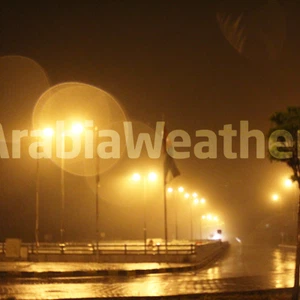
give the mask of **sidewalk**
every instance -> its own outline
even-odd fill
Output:
[[[207,264],[207,260],[205,263],[193,263],[195,264],[187,263],[85,263],[67,262],[69,263],[61,262],[0,262],[0,278],[22,277],[26,278],[31,277],[65,277],[88,276],[130,276],[154,273],[176,272],[189,271],[199,268]]]

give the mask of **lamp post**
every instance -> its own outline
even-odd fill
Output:
[[[206,202],[207,201],[203,198],[202,198],[199,200],[196,193],[193,193],[193,201],[191,202],[190,209],[190,228],[191,242],[194,238],[194,234],[193,225],[194,220],[193,211],[193,207],[198,205],[199,203],[201,204],[205,204]],[[200,224],[200,235],[202,235],[202,231],[201,226]]]
[[[192,242],[194,238],[193,227],[193,207],[194,205],[198,205],[199,201],[196,197],[191,203],[190,208],[190,230],[191,236],[191,240]]]
[[[178,209],[179,195],[184,192],[184,188],[181,186],[176,190],[172,190],[174,189],[170,187],[167,189],[168,193],[173,193],[174,195],[173,200],[174,198],[175,218],[175,239],[178,240]]]
[[[272,201],[275,202],[279,203],[279,209],[280,221],[281,233],[280,231],[281,243],[285,242],[284,241],[284,222],[283,213],[282,204],[282,200],[278,194],[276,193],[274,193],[271,197]]]
[[[96,137],[94,141],[94,155],[96,155],[95,174],[95,223],[96,243],[96,261],[99,262],[99,238],[100,234],[99,225],[99,198],[100,178],[100,157],[98,154],[97,149],[98,131],[98,127],[96,126],[94,127],[95,137]]]
[[[200,218],[200,240],[202,240],[202,218]],[[206,203],[206,199],[205,198],[201,198],[200,201],[201,205],[202,204]]]
[[[64,243],[64,231],[65,231],[64,227],[64,223],[65,205],[65,190],[64,163],[65,141],[65,137],[63,132],[62,135],[62,140],[61,159],[61,174],[60,178],[61,182],[60,181],[61,191],[61,209],[60,228],[60,242],[63,243]]]
[[[144,252],[146,255],[147,251],[147,215],[146,211],[147,207],[147,195],[146,191],[147,183],[147,179],[152,182],[155,181],[156,181],[157,177],[156,173],[152,172],[151,172],[147,174],[149,175],[143,175],[143,176],[138,173],[134,173],[132,177],[132,180],[136,182],[143,180],[143,197],[144,203],[143,208],[144,206],[143,213],[143,232],[144,248]]]
[[[175,224],[175,239],[178,240],[178,200],[179,202],[178,196],[182,193],[184,192],[184,188],[182,186],[180,187],[179,187],[177,191],[180,193],[176,195],[175,196]]]
[[[290,189],[290,190],[294,189],[295,193],[295,198],[297,198],[298,192],[298,190],[296,186],[292,180],[288,178],[284,180],[284,184],[285,188]],[[292,205],[292,217],[293,221],[296,221],[297,211],[297,202],[294,202],[293,200]]]
[[[38,253],[39,243],[39,205],[40,199],[39,195],[40,183],[40,171],[39,162],[39,158],[37,158],[36,167],[36,185],[35,210],[35,238],[36,250]],[[39,137],[38,140],[39,142]]]
[[[36,163],[36,182],[35,203],[35,240],[37,252],[38,252],[39,244],[39,221],[40,217],[39,213],[40,209],[40,168],[39,159],[40,159],[39,155],[38,155]],[[52,138],[53,134],[53,129],[51,128],[46,128],[38,132],[37,139],[37,149],[40,147],[41,139],[42,136],[43,140],[46,138]]]
[[[61,135],[61,164],[60,184],[61,188],[61,208],[60,229],[60,242],[63,243],[65,242],[65,157],[64,157],[66,145],[65,142],[65,132],[62,132]],[[71,128],[71,133],[74,135],[79,135],[83,132],[84,128],[82,124],[80,123],[73,123],[72,127]]]

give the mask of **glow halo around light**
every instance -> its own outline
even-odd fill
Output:
[[[49,89],[40,97],[35,106],[32,117],[33,127],[37,129],[50,128],[56,129],[56,121],[64,121],[64,128],[66,131],[71,130],[72,125],[75,123],[85,124],[85,121],[92,120],[94,128],[89,126],[87,129],[96,131],[104,129],[117,131],[121,139],[120,146],[122,155],[125,145],[123,134],[123,122],[127,120],[125,113],[121,106],[115,98],[108,93],[94,86],[82,83],[74,82],[69,82],[55,85]],[[55,142],[59,137],[57,136],[53,137],[53,145],[52,161],[66,171],[75,175],[84,176],[93,176],[97,174],[99,169],[99,173],[103,173],[112,167],[120,159],[98,159],[96,154],[93,158],[86,158],[84,148],[85,134],[84,130],[81,134],[81,152],[76,158],[68,159],[62,159],[57,157],[55,150]],[[65,138],[66,147],[70,147],[71,139]],[[102,140],[99,138],[94,138],[94,143],[99,144]],[[100,164],[98,169],[97,164]]]

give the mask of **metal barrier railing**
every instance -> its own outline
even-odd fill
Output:
[[[146,246],[142,243],[133,244],[129,243],[98,243],[98,248],[96,243],[40,243],[38,248],[35,243],[22,243],[21,247],[26,247],[29,254],[89,254],[96,254],[98,249],[98,255],[119,254],[125,255],[134,254],[178,254],[194,254],[196,247],[195,243],[179,244],[168,244],[167,248],[166,250],[165,244],[160,244],[148,245]],[[5,254],[5,243],[0,243],[0,253]]]

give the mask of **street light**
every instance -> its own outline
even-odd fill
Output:
[[[178,190],[180,193],[184,192],[184,189],[181,185],[178,189]]]
[[[290,179],[285,179],[284,183],[285,187],[289,188],[293,186],[293,181]]]
[[[52,137],[54,134],[54,130],[52,128],[48,127],[48,128],[43,129],[43,136],[46,137]]]
[[[143,230],[144,248],[144,252],[146,255],[147,251],[147,221],[146,208],[147,210],[146,203],[147,205],[146,196],[146,179],[148,179],[148,181],[155,182],[157,178],[157,174],[154,172],[150,172],[147,176],[143,175],[143,176],[138,173],[134,173],[132,176],[132,180],[136,182],[143,180],[143,189],[144,207],[143,226]]]
[[[156,181],[157,177],[157,174],[153,172],[150,172],[148,175],[148,180],[152,182]]]
[[[204,204],[206,202],[204,198],[200,198],[202,199],[200,200],[196,197],[198,197],[197,193],[193,193],[192,196],[192,200],[190,206],[190,233],[191,241],[192,241],[194,237],[193,228],[193,217],[194,219],[193,212],[193,207],[199,204]],[[189,194],[185,194],[185,198],[188,199],[190,198],[190,196]],[[202,235],[201,223],[200,226],[200,240]]]
[[[136,173],[134,173],[132,177],[132,180],[135,181],[140,181],[141,179],[141,178],[140,174]]]
[[[62,141],[61,166],[61,212],[60,233],[60,242],[63,243],[65,242],[65,217],[64,219],[65,213],[65,159],[64,155],[65,149],[65,132],[62,132],[61,137]],[[73,123],[70,130],[73,135],[79,135],[84,132],[84,127],[81,123],[77,122]]]
[[[94,125],[94,131],[95,135],[94,142],[94,152],[96,156],[95,175],[95,189],[96,187],[95,194],[95,208],[96,220],[95,218],[96,224],[96,258],[98,263],[99,261],[99,212],[99,198],[100,178],[100,157],[97,152],[97,143],[96,139],[99,137],[98,134],[98,127]],[[75,126],[80,133],[80,126]]]
[[[35,236],[36,248],[38,252],[39,242],[39,218],[40,218],[39,214],[40,196],[39,192],[40,188],[40,172],[39,157],[37,157],[36,172],[36,197],[35,201],[36,207],[35,206],[36,211],[35,212]],[[36,146],[40,147],[40,139],[42,135],[43,140],[44,139],[47,138],[52,138],[54,132],[52,128],[43,128],[45,129],[41,130],[41,136],[39,134],[37,138],[38,145]]]
[[[178,240],[178,202],[179,200],[177,196],[179,195],[176,195],[175,196],[176,200],[175,201],[175,239]],[[178,189],[178,191],[180,194],[184,192],[184,189],[181,185]]]
[[[273,194],[271,198],[272,198],[273,201],[277,202],[279,199],[279,195],[277,194]]]
[[[204,228],[209,228],[216,225],[222,225],[225,223],[221,222],[220,221],[220,220],[218,216],[210,214],[206,214],[208,215],[202,215],[200,221],[203,222],[203,221],[205,222],[205,226],[202,227]]]
[[[281,243],[283,243],[284,239],[284,226],[283,209],[283,205],[282,201],[280,197],[280,196],[276,193],[272,195],[271,198],[273,202],[277,202],[279,203],[279,207],[280,213],[279,212],[280,217],[281,229],[280,237],[281,235]]]
[[[168,193],[172,193],[173,192],[173,188],[169,187],[167,190]]]
[[[195,197],[197,197],[195,192],[193,195],[194,198],[190,205],[190,231],[191,241],[193,241],[193,206],[198,204],[199,202],[199,200]]]
[[[170,187],[167,189],[168,193],[173,193],[174,191],[174,196],[175,218],[175,239],[178,240],[178,201],[179,201],[178,197],[178,193],[180,193],[180,194],[184,192],[184,188],[181,186],[176,190],[172,190],[174,189]],[[187,194],[186,192],[185,196]]]
[[[284,181],[284,185],[287,189],[292,190],[293,190],[293,187],[297,187],[293,184],[295,183],[289,178],[286,178]],[[297,220],[296,219],[297,206],[297,202],[292,201],[291,203],[292,217],[293,221]],[[295,194],[295,198],[297,198],[298,190],[297,188],[294,188]]]
[[[83,133],[84,129],[84,126],[80,123],[73,123],[71,128],[71,132],[75,135],[75,134],[79,134]]]

